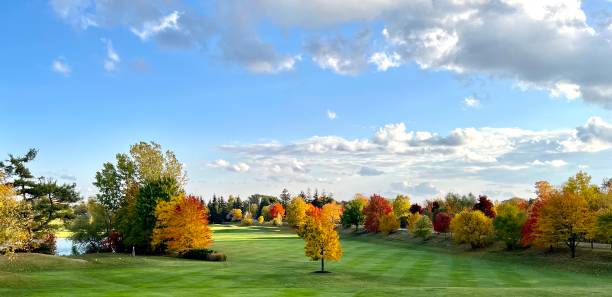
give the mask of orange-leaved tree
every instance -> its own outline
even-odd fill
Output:
[[[285,214],[285,210],[281,203],[279,203],[277,202],[270,206],[270,215],[273,219],[278,217],[279,216],[282,218]]]
[[[536,237],[537,229],[536,227],[539,219],[540,214],[540,210],[542,206],[555,191],[556,191],[552,185],[546,181],[537,181],[535,185],[537,197],[534,202],[529,205],[527,209],[527,219],[521,230],[521,238],[520,242],[522,246],[527,246],[531,245]]]
[[[180,194],[167,202],[163,201],[159,202],[156,208],[156,224],[153,232],[152,245],[157,246],[161,244],[165,244],[169,251],[177,253],[196,248],[207,248],[212,242],[212,234],[208,226],[207,211],[201,200],[193,196],[187,196]]]
[[[370,199],[367,205],[364,210],[365,216],[366,216],[364,226],[367,231],[374,233],[379,232],[379,221],[382,216],[392,213],[392,208],[389,202],[384,198],[379,195],[375,194],[369,198]]]
[[[300,235],[305,241],[305,255],[312,260],[321,260],[321,268],[320,272],[325,272],[324,264],[325,260],[339,260],[342,255],[342,249],[339,240],[338,232],[335,230],[336,226],[332,221],[329,216],[326,217],[321,209],[314,207],[309,210],[304,223],[300,228]]]

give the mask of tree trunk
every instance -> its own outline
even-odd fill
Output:
[[[324,258],[321,258],[321,272],[322,272],[326,271],[324,269]]]

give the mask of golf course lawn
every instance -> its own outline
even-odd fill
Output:
[[[89,255],[75,258],[38,255],[19,255],[12,263],[0,258],[0,296],[246,296],[437,296],[441,295],[472,296],[612,296],[612,274],[598,275],[540,268],[536,265],[516,264],[509,260],[485,260],[477,256],[442,252],[400,242],[354,238],[342,240],[344,255],[341,261],[325,263],[330,274],[312,273],[319,268],[320,263],[310,261],[304,256],[302,240],[288,230],[271,227],[241,227],[229,225],[213,227],[215,243],[213,249],[224,252],[228,257],[228,262],[209,262],[177,259],[168,257],[130,257],[126,255]]]

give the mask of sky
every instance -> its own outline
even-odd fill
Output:
[[[205,197],[233,194],[245,197],[254,193],[278,195],[284,187],[294,194],[309,188],[332,192],[337,200],[349,200],[355,193],[408,194],[416,201],[438,197],[447,192],[485,194],[500,201],[514,196],[532,198],[535,181],[547,180],[558,185],[581,169],[589,173],[597,183],[612,175],[612,27],[612,1],[555,1],[485,0],[464,1],[314,0],[188,1],[36,0],[0,2],[1,17],[0,52],[0,155],[23,154],[31,147],[40,151],[31,167],[34,174],[76,184],[85,198],[97,193],[92,184],[96,170],[138,141],[154,141],[174,151],[188,173],[187,192]]]

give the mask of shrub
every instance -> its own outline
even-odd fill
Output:
[[[282,216],[280,214],[276,214],[278,215],[273,219],[270,221],[272,225],[277,226],[282,226],[283,221],[282,220]]]
[[[407,217],[407,227],[410,232],[414,232],[416,225],[417,222],[421,219],[422,215],[418,213],[410,213]]]
[[[242,211],[241,209],[233,208],[230,214],[232,222],[233,221],[241,221],[243,217]]]
[[[451,218],[447,213],[443,212],[440,212],[436,214],[433,226],[435,231],[441,233],[449,232],[448,231],[450,226]]]
[[[222,253],[213,250],[202,248],[204,249],[190,249],[180,254],[180,257],[187,259],[201,260],[208,261],[226,261],[227,259],[226,255]]]
[[[262,215],[260,215],[257,220],[258,220],[259,225],[260,224],[263,224],[265,220],[264,221],[264,216]]]
[[[483,212],[474,210],[474,211],[464,210],[455,216],[452,220],[450,226],[451,231],[453,234],[453,238],[459,243],[469,243],[473,249],[484,246],[490,242],[493,234],[492,220],[486,216]]]
[[[426,239],[431,235],[432,231],[432,223],[428,216],[422,216],[416,223],[415,225],[414,234],[415,237],[420,237],[424,239]]]
[[[253,224],[253,220],[252,216],[250,212],[247,212],[244,216],[241,222],[242,225],[245,226],[251,226]]]
[[[384,215],[380,217],[379,222],[379,231],[386,235],[388,235],[395,232],[399,229],[399,224],[400,226],[399,220],[395,217],[393,213],[389,213]]]
[[[42,237],[39,242],[41,243],[34,249],[32,251],[36,253],[40,253],[45,254],[54,255],[56,251],[56,238],[54,234],[52,233],[47,233],[42,235]]]
[[[209,249],[203,248],[199,248],[197,249],[190,249],[180,254],[179,253],[180,257],[188,259],[203,260],[207,260],[209,255],[213,253],[214,253],[214,251]]]

